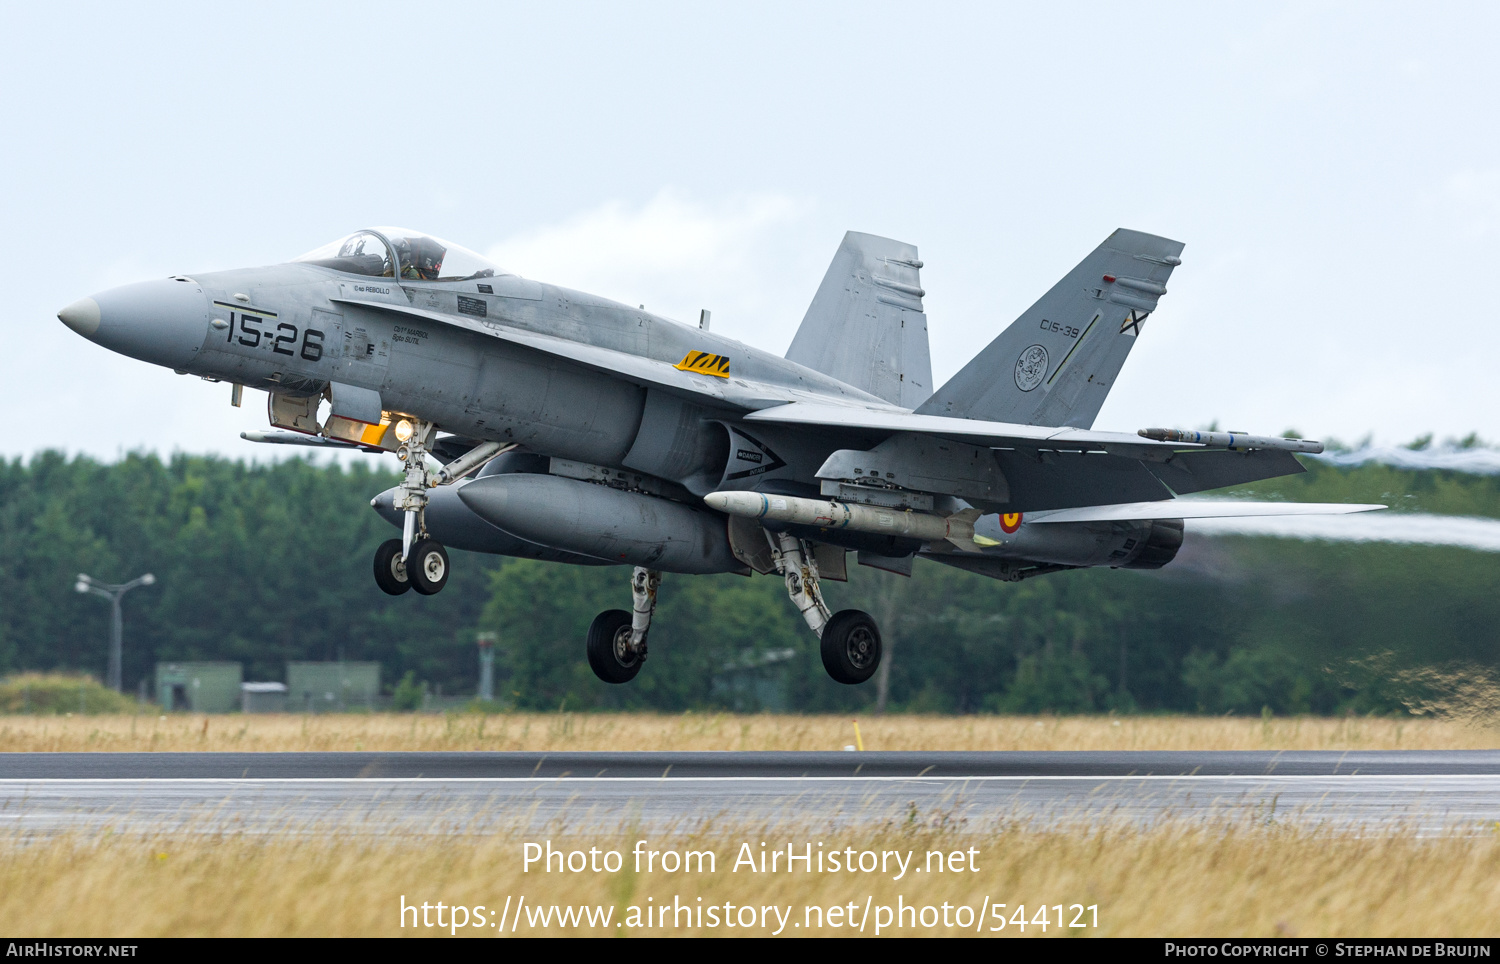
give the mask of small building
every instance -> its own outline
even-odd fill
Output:
[[[244,682],[241,687],[242,713],[277,713],[284,712],[286,708],[288,687],[284,683],[274,682]]]
[[[226,662],[184,662],[158,663],[156,667],[156,699],[164,710],[210,713],[227,713],[239,708],[241,700],[242,663]]]
[[[376,662],[289,662],[287,666],[287,680],[286,709],[291,712],[337,712],[352,709],[372,710],[376,708],[380,693],[380,664]]]
[[[787,665],[797,654],[797,649],[786,648],[743,653],[739,659],[724,665],[711,681],[711,693],[716,699],[728,703],[737,712],[785,712],[788,706],[786,680]]]

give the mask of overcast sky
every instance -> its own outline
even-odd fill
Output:
[[[0,448],[9,457],[51,446],[111,459],[135,448],[267,457],[237,432],[265,426],[263,394],[231,410],[229,390],[105,352],[56,322],[57,308],[103,288],[148,278],[286,260],[362,225],[413,226],[486,253],[523,275],[596,292],[686,321],[710,307],[716,329],[776,353],[784,351],[845,229],[884,234],[920,247],[936,379],[940,384],[1117,226],[1185,241],[1184,258],[1096,426],[1204,426],[1399,443],[1420,434],[1500,436],[1496,265],[1500,263],[1499,7],[1489,4],[744,4],[274,4],[3,4],[0,250],[12,280],[0,314],[13,416]]]

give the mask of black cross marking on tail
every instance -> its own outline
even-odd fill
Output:
[[[1120,329],[1120,333],[1124,334],[1128,333],[1135,336],[1140,334],[1142,324],[1151,312],[1139,312],[1135,310],[1130,310]]]

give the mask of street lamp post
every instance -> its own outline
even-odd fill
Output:
[[[107,677],[107,685],[117,692],[122,692],[122,647],[123,627],[121,599],[130,590],[140,586],[154,585],[155,579],[153,574],[147,573],[123,584],[109,584],[100,582],[85,574],[79,573],[74,589],[80,593],[91,593],[110,600],[112,610],[112,618]]]

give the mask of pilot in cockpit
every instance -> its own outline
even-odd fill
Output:
[[[409,280],[438,280],[446,253],[446,248],[431,237],[416,236],[412,237],[392,239],[401,265],[402,278]]]

